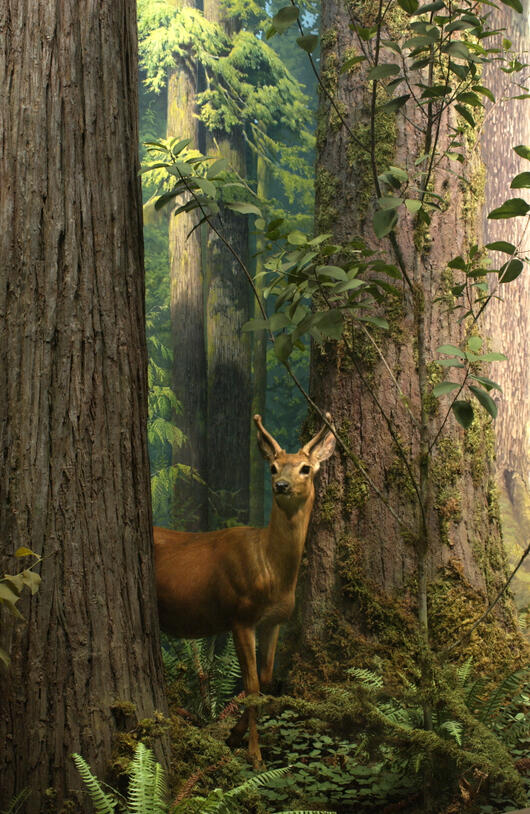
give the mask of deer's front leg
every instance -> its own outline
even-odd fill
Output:
[[[279,632],[279,624],[273,625],[265,625],[259,629],[260,659],[260,671],[259,676],[261,692],[270,692],[272,681],[275,655]]]
[[[257,695],[259,691],[259,683],[257,671],[255,629],[238,625],[233,628],[233,637],[241,669],[244,688],[247,695]],[[263,767],[263,763],[258,740],[257,725],[257,711],[255,706],[250,704],[241,719],[232,730],[231,740],[238,735],[242,735],[246,728],[248,720],[249,736],[249,755],[255,769]]]

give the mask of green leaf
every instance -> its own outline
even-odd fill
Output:
[[[482,103],[476,94],[472,92],[468,91],[466,92],[462,92],[457,95],[457,100],[465,104],[467,104],[473,107],[483,107]]]
[[[479,85],[474,85],[472,88],[473,90],[489,99],[490,101],[495,102],[495,97],[491,90],[485,86]]]
[[[470,350],[474,352],[479,352],[482,346],[483,342],[482,337],[476,335],[469,337],[467,345]]]
[[[494,420],[496,418],[498,410],[496,404],[488,393],[484,390],[469,384],[469,389],[476,397],[481,404],[491,416]]]
[[[317,328],[323,335],[333,339],[338,340],[341,338],[343,330],[343,317],[340,310],[336,309],[319,314],[316,323]]]
[[[530,160],[530,147],[523,145],[519,145],[513,148],[516,153],[517,154],[521,157],[526,158],[524,159]]]
[[[216,198],[216,187],[211,181],[206,178],[196,177],[195,181],[205,195],[210,198]]]
[[[394,76],[400,73],[400,67],[396,64],[381,64],[374,67],[368,72],[367,77],[368,80],[376,80],[391,77],[389,76]]]
[[[398,219],[398,215],[395,209],[380,209],[374,213],[373,220],[373,226],[375,234],[378,238],[382,238],[391,232],[397,223]]]
[[[294,230],[287,235],[287,240],[289,244],[297,246],[301,246],[307,244],[307,237],[304,233],[299,230]]]
[[[367,315],[354,314],[355,318],[360,321],[366,322],[384,330],[389,330],[389,325],[386,319],[379,317]]]
[[[479,382],[488,390],[492,389],[496,389],[502,392],[502,389],[499,384],[490,379],[486,377],[471,374],[471,378]]]
[[[12,615],[18,618],[23,618],[22,616],[16,607],[16,603],[20,598],[16,590],[5,581],[0,581],[0,603],[4,604]]]
[[[296,7],[291,5],[282,8],[276,13],[272,19],[272,25],[276,32],[282,33],[299,18],[299,9]]]
[[[398,0],[398,5],[405,11],[409,14],[414,14],[418,10],[419,6],[419,0]]]
[[[457,256],[447,263],[448,267],[452,269],[457,269],[462,271],[466,271],[467,265],[465,261],[461,256]]]
[[[422,202],[418,200],[414,199],[405,199],[405,206],[411,213],[415,214],[420,210],[422,206]]]
[[[403,203],[403,199],[399,198],[395,196],[383,196],[377,199],[378,204],[381,209],[395,209],[399,207]]]
[[[299,47],[306,52],[310,54],[316,49],[319,40],[318,36],[313,34],[309,34],[297,38],[296,41]]]
[[[521,173],[514,177],[510,185],[510,188],[517,189],[530,188],[530,172],[526,171]]]
[[[9,667],[10,662],[10,658],[8,654],[4,649],[0,647],[0,662],[2,662],[3,663],[5,667]]]
[[[323,266],[318,266],[315,270],[319,276],[323,275],[342,281],[346,279],[346,272],[341,268],[336,266],[330,265],[321,265]]]
[[[288,334],[281,334],[275,338],[274,347],[274,352],[277,358],[282,362],[286,362],[293,349],[293,343],[292,336]]]
[[[32,596],[37,592],[41,582],[41,577],[36,573],[25,569],[22,573],[23,580],[25,585],[30,589]]]
[[[474,417],[474,413],[472,405],[468,400],[457,400],[452,404],[452,409],[456,419],[459,424],[466,429],[471,425]]]
[[[499,283],[508,283],[513,281],[520,275],[523,270],[523,264],[521,260],[517,259],[514,259],[503,265],[499,271]]]
[[[270,326],[269,320],[261,319],[251,319],[242,326],[242,330],[246,332],[265,329],[268,329]]]
[[[217,177],[221,172],[225,171],[228,167],[228,161],[224,158],[220,158],[212,163],[207,171],[207,178],[209,179]]]
[[[458,104],[455,104],[455,108],[458,112],[468,123],[471,127],[475,128],[475,121],[472,115],[468,109],[462,105]]]
[[[226,204],[227,208],[239,213],[244,214],[253,214],[257,215],[261,217],[262,214],[260,209],[256,206],[250,203],[246,202],[230,202],[232,203]]]
[[[462,385],[454,382],[445,381],[438,384],[434,387],[432,392],[435,397],[439,397],[443,395],[447,394],[457,389]]]
[[[339,73],[342,74],[349,72],[351,68],[367,59],[364,55],[357,55],[352,57],[347,58],[342,65]]]
[[[482,361],[492,362],[493,361],[506,361],[507,357],[503,353],[497,352],[488,352],[480,355],[479,360]]]
[[[530,205],[524,200],[520,198],[513,198],[506,201],[499,207],[495,209],[488,214],[488,219],[506,219],[526,215],[530,209]]]
[[[523,7],[520,1],[521,0],[501,0],[501,2],[505,5],[510,7],[519,13],[523,13]]]
[[[391,113],[396,112],[403,106],[404,106],[410,97],[410,94],[405,94],[396,98],[385,103],[381,106],[381,110],[387,112]]]
[[[437,352],[440,353],[455,355],[461,358],[465,359],[465,353],[458,347],[451,344],[446,344],[437,348]]]
[[[512,255],[516,253],[516,247],[512,244],[506,241],[494,241],[494,242],[486,244],[485,248],[494,251],[498,251],[506,253]]]
[[[450,42],[446,47],[442,48],[443,51],[449,54],[454,58],[468,60],[470,55],[470,52],[468,47],[465,43],[460,40],[456,40]]]

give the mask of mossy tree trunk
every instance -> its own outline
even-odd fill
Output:
[[[218,528],[229,520],[244,523],[248,522],[249,508],[249,462],[251,389],[250,338],[241,328],[249,320],[250,299],[249,286],[241,265],[217,234],[208,227],[205,249],[205,297],[207,357],[206,371],[207,381],[207,444],[208,456],[207,479],[210,492],[208,522],[208,528]],[[206,152],[210,155],[221,155],[242,178],[246,176],[246,148],[241,128],[234,128],[230,134],[215,131],[206,133]],[[223,238],[248,267],[248,218],[224,207],[215,224]],[[204,14],[207,19],[222,25],[229,35],[238,29],[237,20],[227,21],[223,15],[219,0],[207,0],[204,4]]]
[[[515,567],[528,543],[530,536],[530,366],[527,350],[530,346],[530,276],[524,272],[510,285],[501,286],[502,301],[495,298],[487,314],[489,331],[495,338],[496,347],[508,356],[508,362],[494,364],[492,376],[502,387],[503,395],[499,405],[499,416],[496,423],[496,456],[502,515],[509,561]],[[528,101],[514,100],[513,76],[487,67],[484,80],[498,100],[488,118],[481,140],[483,155],[487,170],[484,213],[484,233],[486,241],[505,240],[517,246],[528,256],[530,249],[530,236],[525,217],[505,221],[487,220],[487,213],[512,196],[528,198],[527,190],[508,191],[512,178],[529,165],[512,150],[515,145],[530,145],[530,118],[527,111]],[[515,14],[508,6],[494,10],[494,28],[504,29],[498,39],[508,38],[523,63],[529,47],[530,25],[528,15]],[[527,560],[513,582],[517,604],[526,607],[530,601],[530,564]],[[497,268],[506,260],[506,256],[496,255]]]
[[[185,486],[183,479],[179,479],[175,499],[179,506],[178,513],[187,515],[186,530],[203,530],[207,528],[208,517],[206,407],[207,403],[204,292],[204,285],[201,254],[201,232],[198,228],[190,234],[200,216],[195,212],[169,217],[170,301],[173,354],[173,388],[182,408],[179,424],[188,441],[177,451],[176,462],[190,468],[193,476]],[[199,125],[197,117],[196,95],[198,90],[198,67],[194,59],[177,59],[177,67],[168,79],[167,96],[168,100],[167,137],[190,138],[190,148],[199,148]],[[185,202],[179,197],[177,207]],[[192,0],[187,5],[196,5]]]
[[[265,331],[253,332],[252,341],[252,361],[253,383],[252,415],[260,414],[266,424],[267,359],[267,344],[268,338]],[[251,443],[250,454],[250,525],[261,527],[264,523],[265,484],[264,475],[264,463],[263,458],[256,443]],[[265,245],[263,239],[260,235],[256,241],[255,285],[261,301],[265,302],[263,294],[265,285],[264,277],[260,276],[264,270],[263,250]],[[267,187],[267,166],[262,156],[258,155],[256,163],[257,193],[259,199],[266,200],[268,192]],[[262,315],[256,298],[254,298],[253,309],[253,318],[261,319]]]
[[[317,403],[331,412],[338,431],[381,494],[377,497],[362,470],[344,455],[336,454],[325,468],[318,485],[301,600],[305,647],[321,653],[326,650],[338,659],[374,667],[378,655],[402,665],[414,650],[418,616],[423,647],[429,635],[434,649],[457,639],[462,615],[478,617],[505,579],[505,559],[499,522],[494,471],[494,438],[490,420],[478,406],[473,426],[465,432],[450,415],[436,444],[431,448],[445,418],[450,401],[432,397],[433,386],[446,377],[436,360],[436,348],[444,343],[461,344],[469,328],[451,311],[453,275],[446,263],[478,240],[484,173],[472,136],[466,132],[465,182],[457,180],[445,158],[429,183],[445,202],[428,229],[408,213],[401,216],[396,237],[401,260],[411,283],[399,282],[400,296],[387,295],[382,311],[391,328],[387,331],[370,328],[371,340],[360,323],[353,323],[340,343],[312,349],[311,392]],[[340,243],[360,235],[396,265],[397,256],[389,241],[378,243],[371,229],[374,194],[373,172],[382,173],[392,164],[414,174],[416,160],[425,150],[424,113],[407,102],[405,115],[376,112],[373,129],[375,148],[371,150],[372,85],[358,66],[340,74],[343,61],[359,50],[346,5],[339,0],[326,0],[322,5],[322,81],[336,102],[333,108],[326,93],[321,95],[317,141],[316,201],[317,231],[332,232]],[[386,16],[388,30],[402,32],[405,18],[398,8]],[[440,128],[438,150],[446,149],[455,113]],[[374,25],[374,8],[366,3],[359,25]],[[499,617],[508,628],[513,624],[511,606],[502,604]],[[479,661],[484,655],[481,628],[472,641]],[[498,635],[500,649],[507,655],[511,634]],[[348,125],[349,133],[337,113],[338,108]]]
[[[3,387],[0,402],[0,517],[1,573],[20,570],[12,552],[25,545],[41,556],[39,593],[18,603],[25,618],[12,624],[2,608],[2,645],[12,653],[11,667],[0,672],[0,809],[7,809],[11,796],[27,788],[31,793],[25,812],[45,812],[50,804],[88,810],[70,754],[80,752],[100,777],[107,772],[123,702],[135,707],[139,719],[165,707],[153,571],[147,432],[147,392],[141,204],[138,174],[136,4],[122,0],[46,0],[36,3],[8,0],[0,9],[0,73],[3,99],[0,111],[0,172],[2,191],[0,242],[0,373]]]

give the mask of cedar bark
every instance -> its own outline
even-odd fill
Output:
[[[206,420],[207,399],[204,294],[200,227],[189,234],[198,221],[198,213],[182,213],[176,217],[171,214],[169,220],[170,287],[170,304],[173,351],[173,389],[183,409],[179,421],[187,442],[178,450],[176,462],[189,467],[198,476],[185,485],[179,480],[175,499],[179,507],[178,514],[186,513],[188,519],[185,525],[186,530],[206,530],[208,519]],[[196,61],[191,57],[187,59],[177,59],[177,67],[168,80],[167,138],[191,139],[190,149],[199,149],[199,128],[195,98],[198,90],[198,69]],[[183,205],[184,199],[179,197],[176,206]]]
[[[370,659],[379,644],[386,655],[389,630],[381,617],[397,608],[408,619],[412,609],[426,617],[427,608],[417,606],[416,579],[438,586],[430,591],[430,616],[436,616],[436,598],[447,592],[446,610],[452,610],[456,597],[469,590],[482,608],[502,582],[504,560],[493,481],[492,429],[477,404],[480,419],[466,435],[450,415],[441,443],[427,460],[419,428],[423,410],[429,441],[435,438],[450,401],[432,398],[432,384],[444,378],[443,371],[429,363],[422,371],[421,358],[436,360],[436,348],[445,343],[459,344],[464,338],[464,326],[447,310],[452,282],[446,263],[477,240],[480,211],[480,164],[470,149],[465,169],[468,185],[458,182],[445,161],[433,176],[433,188],[451,204],[444,214],[433,214],[430,229],[419,229],[410,214],[401,215],[397,236],[414,294],[402,283],[403,298],[387,298],[383,311],[391,327],[387,333],[372,331],[401,390],[401,397],[378,353],[357,323],[347,332],[353,359],[344,342],[313,349],[310,390],[316,402],[331,413],[338,429],[398,517],[407,523],[409,531],[399,524],[351,461],[336,454],[324,469],[317,490],[316,509],[309,538],[302,612],[305,643],[310,649],[314,638],[326,647],[333,641],[353,658],[359,658],[359,641],[366,645],[366,659]],[[378,243],[371,229],[373,186],[370,150],[363,152],[357,144],[361,139],[369,146],[371,90],[363,69],[339,74],[343,61],[358,50],[347,9],[340,0],[327,0],[322,5],[322,77],[358,141],[350,138],[325,94],[321,95],[317,144],[316,230],[331,233],[342,243],[360,234],[375,248],[383,249],[390,262],[397,263],[388,242]],[[423,139],[401,115],[379,113],[375,123],[377,173],[398,165],[413,174],[415,158],[424,151]],[[425,531],[419,532],[418,499],[398,448],[398,442],[407,456],[425,504]],[[453,629],[442,617],[434,619],[433,646],[445,644]],[[442,123],[439,150],[445,149],[452,119]],[[407,102],[406,114],[416,126],[423,123],[417,109]],[[374,25],[373,10],[366,4],[364,26]],[[396,433],[393,440],[377,402],[382,406]],[[510,625],[509,606],[502,613]],[[416,420],[403,406],[406,399]]]
[[[47,805],[46,789],[54,789],[58,807],[82,785],[69,755],[79,751],[101,777],[106,773],[117,726],[113,708],[122,702],[133,702],[139,719],[165,709],[153,573],[149,473],[146,432],[147,393],[141,205],[137,151],[137,56],[135,3],[124,0],[5,0],[0,9],[0,77],[3,103],[0,109],[0,376],[3,386],[0,401],[0,535],[3,570],[13,573],[17,567],[11,554],[23,544],[42,556],[40,591],[19,603],[26,621],[13,624],[2,615],[2,635],[13,657],[9,670],[1,673],[0,728],[0,807],[6,808],[12,795],[27,787],[32,793],[26,811],[41,812]],[[85,810],[85,800],[78,799],[77,810]]]

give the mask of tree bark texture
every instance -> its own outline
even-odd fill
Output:
[[[495,343],[495,349],[503,351],[509,357],[506,362],[496,363],[492,368],[492,378],[501,385],[503,393],[496,422],[496,448],[498,483],[502,498],[501,502],[504,532],[510,564],[515,567],[528,543],[530,532],[530,369],[527,352],[530,343],[530,277],[526,270],[514,281],[500,287],[501,300],[495,299],[487,312],[488,330]],[[514,85],[514,76],[520,81],[520,74],[506,74],[488,66],[484,73],[484,82],[494,92],[497,102],[488,113],[481,139],[482,152],[486,168],[485,204],[483,210],[484,243],[503,239],[515,245],[527,256],[530,252],[530,233],[528,217],[499,221],[487,219],[487,213],[511,197],[521,197],[530,201],[528,190],[510,190],[510,183],[515,175],[528,169],[528,163],[513,151],[513,146],[530,144],[530,105],[528,100],[509,99],[519,92]],[[517,14],[507,6],[494,10],[493,28],[504,29],[497,39],[509,38],[522,63],[526,61],[530,35],[530,22],[527,14]],[[527,607],[530,599],[530,564],[527,560],[515,577],[513,587],[518,605]],[[497,269],[506,261],[507,255],[494,254]]]
[[[12,552],[25,545],[41,556],[39,593],[18,603],[26,619],[12,624],[2,609],[2,636],[12,656],[11,667],[1,673],[0,726],[0,807],[6,808],[12,795],[28,787],[32,792],[26,811],[40,812],[46,809],[46,789],[54,789],[58,807],[82,785],[69,755],[79,751],[101,777],[107,770],[117,725],[113,707],[131,701],[141,719],[165,707],[153,575],[149,478],[146,431],[147,397],[141,204],[137,154],[137,58],[135,3],[127,0],[6,0],[0,8],[0,74],[3,100],[0,110],[0,377],[3,385],[0,400],[0,533],[3,573],[18,570]]]
[[[259,414],[266,425],[267,359],[267,347],[268,337],[265,331],[257,331],[252,334],[252,362],[253,384],[252,415]],[[252,436],[252,442],[250,448],[250,524],[257,527],[264,525],[265,482],[264,475],[264,461],[257,444]],[[261,302],[266,303],[263,294],[265,285],[263,276],[259,276],[264,270],[264,261],[263,257],[264,243],[263,237],[258,236],[256,244],[255,286]],[[259,199],[263,200],[267,199],[267,166],[262,156],[258,154],[256,164],[257,186],[257,194]],[[253,318],[261,319],[262,315],[256,298],[253,300]],[[252,422],[251,429],[251,437],[253,426]]]
[[[250,317],[249,285],[241,265],[214,231],[208,227],[206,243],[205,270],[205,295],[207,351],[207,424],[208,486],[210,491],[208,528],[217,528],[229,520],[247,524],[249,515],[249,468],[251,385],[250,335],[242,332],[242,326]],[[230,134],[223,132],[207,132],[206,137],[206,153],[226,158],[230,167],[237,171],[242,178],[246,176],[246,148],[241,128],[234,128]],[[248,218],[224,207],[215,224],[224,238],[248,267]],[[221,25],[228,34],[232,34],[239,28],[237,19],[227,20],[219,2],[207,0],[204,4],[204,15],[206,19]]]
[[[386,332],[370,328],[375,346],[358,323],[353,323],[344,342],[314,348],[311,371],[311,394],[322,409],[330,410],[339,432],[382,495],[376,496],[363,472],[349,459],[337,453],[322,470],[309,540],[302,610],[305,642],[311,648],[312,638],[359,657],[360,645],[369,662],[378,646],[385,655],[396,626],[409,629],[412,617],[423,610],[417,606],[417,579],[429,582],[429,609],[434,647],[451,642],[457,620],[449,617],[468,591],[481,611],[504,580],[504,554],[501,542],[494,477],[492,428],[480,407],[473,427],[465,433],[451,415],[430,458],[425,456],[426,441],[433,442],[451,402],[433,398],[432,387],[446,377],[436,360],[436,348],[445,343],[460,344],[466,329],[449,310],[455,280],[446,263],[475,242],[479,226],[483,171],[476,152],[469,146],[465,184],[450,173],[445,159],[432,178],[433,188],[446,200],[445,212],[433,215],[430,227],[419,226],[410,213],[401,214],[396,236],[413,292],[402,282],[403,297],[387,296],[382,312],[391,327]],[[372,232],[373,188],[370,128],[371,87],[362,68],[339,74],[344,59],[359,51],[346,6],[339,0],[327,0],[322,5],[322,80],[355,137],[349,135],[325,93],[321,94],[317,141],[316,200],[317,232],[332,232],[339,243],[361,235],[376,249],[383,250],[389,262],[397,263],[388,241],[378,242]],[[374,158],[377,174],[398,165],[414,176],[414,160],[425,151],[423,138],[413,126],[425,122],[417,108],[407,102],[406,115],[376,113]],[[425,507],[425,528],[420,534],[419,499],[399,447],[406,456]],[[361,26],[374,25],[374,10],[367,4],[361,12]],[[441,126],[438,150],[445,150],[449,139],[447,117]],[[427,423],[422,442],[421,420]],[[391,435],[383,411],[394,429]],[[502,609],[509,622],[511,610]]]
[[[206,406],[207,402],[204,293],[200,229],[190,232],[199,220],[195,212],[171,216],[169,222],[170,284],[170,303],[173,346],[173,373],[174,391],[183,408],[179,420],[187,441],[178,451],[178,463],[188,466],[200,479],[194,478],[184,488],[182,478],[178,482],[178,489],[174,499],[180,504],[179,514],[183,514],[183,508],[188,515],[187,530],[207,529],[208,515],[206,424]],[[197,63],[191,59],[177,60],[177,67],[168,80],[168,104],[167,137],[190,138],[190,149],[199,148],[199,129],[195,99],[198,88]],[[185,202],[179,197],[177,207]]]
[[[207,438],[209,505],[209,528],[217,528],[228,520],[247,523],[249,507],[249,466],[251,392],[250,365],[250,335],[241,331],[242,327],[249,318],[250,301],[248,281],[240,264],[213,230],[208,228],[206,243],[206,281],[205,295],[207,351]],[[248,219],[224,207],[215,224],[225,239],[243,261],[248,265]],[[214,138],[209,134],[206,141],[212,145],[208,153],[223,155],[242,177],[246,176],[244,143],[241,133],[234,132],[229,136]]]

